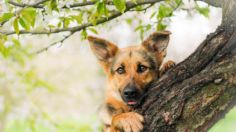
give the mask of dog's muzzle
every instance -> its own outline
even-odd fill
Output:
[[[122,95],[123,100],[130,106],[136,106],[138,104],[139,96],[140,98],[140,93],[136,86],[132,85],[128,85],[128,86],[124,88]]]

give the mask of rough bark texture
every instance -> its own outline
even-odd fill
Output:
[[[235,105],[236,101],[236,29],[235,31],[236,23],[236,0],[221,0],[212,1],[206,0],[209,4],[222,6],[223,18],[222,25],[213,33],[207,36],[206,40],[197,48],[195,52],[184,61],[180,63],[168,72],[153,84],[149,88],[146,95],[144,97],[140,107],[135,110],[145,116],[145,125],[144,132],[155,132],[178,131],[182,132],[195,131],[206,131],[220,119],[224,116],[227,111]]]

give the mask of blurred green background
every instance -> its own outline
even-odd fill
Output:
[[[84,36],[86,32],[78,32],[71,36],[62,43],[57,43],[46,51],[38,54],[32,54],[33,52],[38,51],[44,47],[63,38],[67,33],[52,34],[50,35],[14,35],[6,37],[0,34],[0,132],[101,132],[101,123],[98,117],[98,109],[104,98],[104,93],[106,77],[90,50],[86,40],[81,40]],[[199,8],[203,15],[191,10],[192,4],[187,2],[183,5],[182,10],[176,10],[166,23],[168,28],[172,33],[167,55],[165,61],[170,59],[175,61],[180,62],[190,55],[209,33],[213,32],[221,22],[221,9],[212,7],[200,2],[199,5],[208,8]],[[141,43],[142,35],[145,37],[157,30],[150,25],[157,22],[150,18],[159,6],[158,4],[143,13],[131,12],[123,15],[119,18],[104,25],[97,26],[86,33],[100,36],[113,42],[122,47]],[[236,107],[226,114],[225,118],[221,120],[208,131],[212,132],[236,132]],[[46,23],[55,24],[56,21],[53,13]],[[0,0],[0,17],[3,13],[2,9],[4,2]],[[11,28],[10,24],[5,26],[6,29]],[[39,21],[36,25],[44,25]],[[0,26],[0,31],[4,28]],[[145,28],[148,28],[147,32]]]

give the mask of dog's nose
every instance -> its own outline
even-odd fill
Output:
[[[137,95],[137,91],[136,88],[130,87],[132,88],[126,88],[124,91],[124,96],[128,98],[133,98]]]

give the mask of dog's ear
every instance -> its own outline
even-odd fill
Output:
[[[96,57],[99,61],[103,67],[106,72],[108,69],[109,63],[110,63],[112,58],[114,57],[118,50],[118,47],[114,44],[106,40],[96,37],[92,36],[88,36],[88,40],[90,44],[90,46],[92,50]]]
[[[145,41],[143,41],[142,45],[146,50],[150,52],[155,53],[156,58],[158,63],[158,67],[159,66],[162,64],[163,60],[166,55],[166,49],[168,45],[170,37],[170,34],[172,34],[168,31],[162,31],[158,32],[155,32],[148,37]]]

